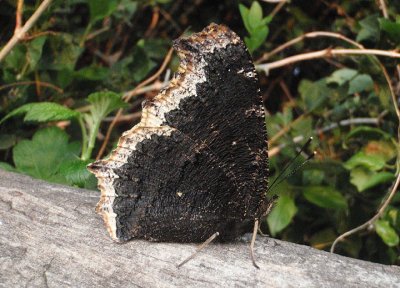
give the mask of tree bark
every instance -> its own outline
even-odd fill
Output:
[[[100,217],[93,211],[99,196],[99,192],[73,188],[49,183],[25,176],[0,170],[0,286],[5,287],[400,287],[400,267],[382,265],[349,258],[317,250],[309,247],[268,238],[258,237],[255,247],[257,263],[261,269],[256,269],[251,262],[249,252],[249,243],[243,240],[228,244],[211,244],[196,257],[179,269],[175,265],[195,251],[196,244],[156,243],[134,240],[124,244],[116,244],[109,237]]]

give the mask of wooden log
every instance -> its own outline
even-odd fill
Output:
[[[196,244],[156,243],[134,240],[124,244],[116,244],[110,239],[99,216],[95,214],[94,208],[98,198],[98,192],[79,189],[39,181],[26,176],[0,170],[0,286],[5,287],[400,287],[400,267],[383,265],[362,261],[328,253],[304,246],[268,238],[258,237],[255,250],[257,262],[261,269],[257,269],[252,265],[249,254],[248,242],[243,240],[228,244],[212,244],[204,250],[194,259],[178,269],[175,265],[194,252]]]

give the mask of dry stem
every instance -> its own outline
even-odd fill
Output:
[[[28,32],[38,19],[45,10],[48,7],[52,0],[44,0],[37,9],[23,26],[19,29],[14,30],[16,31],[12,37],[6,44],[0,52],[0,63],[6,56],[20,40],[24,38],[25,34]],[[17,10],[17,14],[23,9],[19,10],[19,5],[23,5],[19,3],[18,2]],[[16,27],[20,24],[18,24],[18,16],[17,15]]]
[[[338,33],[322,31],[314,31],[316,32],[312,32],[306,33],[283,44],[276,48],[270,52],[264,54],[261,58],[256,61],[256,63],[260,63],[267,60],[272,56],[275,55],[283,50],[300,42],[307,38],[326,37],[335,38],[340,39],[353,45],[359,48],[360,49],[364,49],[364,47],[360,44],[356,42],[351,39],[344,36]]]
[[[285,58],[284,59],[269,63],[256,65],[256,69],[264,71],[268,75],[270,70],[282,67],[290,64],[307,60],[336,56],[343,55],[371,55],[391,57],[396,58],[400,58],[400,53],[393,51],[389,51],[374,49],[325,49],[323,50],[300,54]]]

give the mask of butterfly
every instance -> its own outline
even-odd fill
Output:
[[[239,36],[224,25],[211,24],[201,32],[175,40],[173,45],[180,59],[180,65],[175,76],[167,87],[152,99],[144,102],[141,121],[121,136],[117,147],[107,159],[94,162],[87,167],[98,179],[98,184],[101,194],[97,209],[103,218],[109,233],[114,241],[123,242],[133,238],[167,242],[202,242],[217,236],[220,241],[233,241],[246,232],[254,225],[255,232],[261,217],[267,214],[273,203],[266,198],[268,182],[268,147],[265,120],[265,114],[256,71],[249,53]]]

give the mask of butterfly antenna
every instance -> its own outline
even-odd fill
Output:
[[[278,185],[285,180],[295,174],[299,170],[309,161],[316,156],[316,151],[313,151],[313,153],[307,157],[307,159],[293,170],[285,177],[275,184],[275,186]]]
[[[301,154],[309,146],[313,139],[313,137],[310,137],[307,141],[297,153],[294,158],[285,165],[282,171],[274,180],[269,187],[268,190],[269,191],[275,186],[294,174],[310,160],[315,156],[315,152],[310,156],[301,164],[291,172],[287,175],[285,176],[286,171],[291,167],[296,160]]]
[[[198,247],[195,252],[179,264],[178,263],[177,268],[179,268],[195,257],[198,253],[210,244],[215,238],[219,236],[219,232],[216,232]]]

